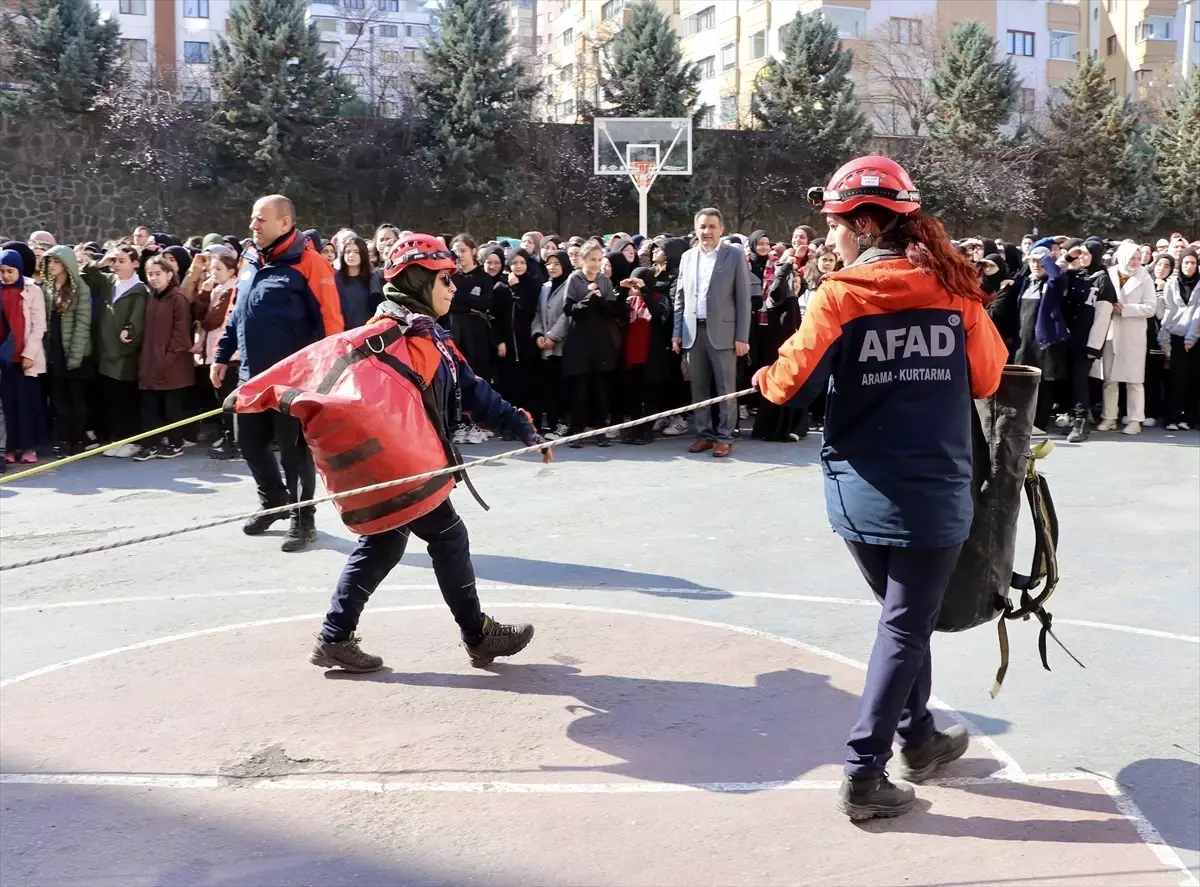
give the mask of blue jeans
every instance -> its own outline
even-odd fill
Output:
[[[961,545],[935,549],[910,548],[860,543],[847,540],[846,544],[882,608],[861,701],[859,719],[850,732],[845,772],[852,777],[874,777],[882,775],[892,754],[893,736],[898,734],[901,747],[919,746],[931,738],[936,730],[927,705],[931,690],[931,660],[929,645],[947,585],[957,563]]]
[[[357,627],[362,612],[369,598],[404,555],[410,533],[425,541],[440,590],[459,627],[464,641],[473,645],[481,641],[484,616],[480,607],[470,555],[468,532],[448,498],[433,511],[403,527],[377,534],[361,536],[338,580],[320,636],[328,642],[346,641]]]

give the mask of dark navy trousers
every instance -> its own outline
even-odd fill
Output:
[[[871,655],[857,723],[850,732],[845,772],[852,777],[872,777],[882,775],[892,754],[893,737],[898,735],[901,747],[918,746],[932,737],[936,729],[927,705],[931,690],[930,640],[949,579],[957,562],[961,545],[935,549],[913,548],[846,542],[868,584],[883,606]]]
[[[330,642],[346,641],[357,627],[362,612],[369,598],[404,555],[410,534],[415,535],[426,543],[440,590],[460,629],[464,642],[475,645],[481,640],[484,617],[480,607],[470,555],[467,529],[448,498],[430,513],[402,527],[381,533],[361,536],[338,580],[321,633],[323,639]]]

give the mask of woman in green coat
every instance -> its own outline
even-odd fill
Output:
[[[61,245],[50,248],[40,261],[41,280],[45,294],[47,319],[46,352],[48,368],[47,376],[54,419],[55,455],[72,455],[83,451],[86,443],[87,395],[89,381],[93,378],[91,329],[92,303],[90,290],[80,276],[78,260],[71,248]]]
[[[130,437],[141,431],[138,377],[139,356],[142,344],[148,288],[137,274],[139,260],[137,250],[128,244],[111,249],[101,261],[86,264],[80,273],[94,295],[93,344],[97,358],[98,392],[103,408],[99,417],[102,421],[99,431],[103,440],[114,441]],[[103,455],[129,459],[139,449],[135,443],[106,450]]]

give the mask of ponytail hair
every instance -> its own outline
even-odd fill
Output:
[[[875,204],[864,204],[839,217],[858,235],[860,248],[864,250],[872,247],[889,248],[903,254],[914,267],[935,277],[947,291],[954,295],[987,304],[992,298],[981,289],[977,271],[971,261],[955,249],[939,220],[921,211],[901,216]]]

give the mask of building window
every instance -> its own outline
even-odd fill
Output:
[[[205,19],[209,18],[209,0],[184,0],[184,17]]]
[[[348,9],[365,9],[365,0],[343,0],[344,7]]]
[[[867,14],[866,10],[854,8],[831,6],[823,6],[820,10],[821,15],[837,27],[839,37],[845,39],[857,39],[863,37],[867,28]]]
[[[1116,78],[1110,78],[1108,81],[1109,89],[1110,87],[1111,92],[1115,94],[1117,90],[1117,83]]]
[[[737,62],[736,43],[729,43],[721,48],[721,67],[723,71],[727,71],[736,67]]]
[[[720,96],[720,107],[719,112],[720,122],[722,125],[733,124],[737,122],[738,114],[738,98],[736,94],[729,94]]]
[[[364,76],[360,74],[347,75],[349,80],[356,88],[361,89],[366,86],[366,81]]]
[[[1077,56],[1077,35],[1073,32],[1051,30],[1049,40],[1049,58],[1059,60],[1075,60]]]
[[[399,12],[399,0],[379,0],[379,10],[385,12]]]
[[[710,56],[701,60],[697,63],[697,67],[701,81],[714,77],[716,72],[715,67],[715,57]]]
[[[556,106],[556,116],[560,118],[569,118],[574,117],[575,112],[573,99],[558,103]]]
[[[410,48],[405,50],[405,60],[410,64],[417,64],[420,59],[420,50]]]
[[[119,12],[123,14],[147,15],[147,5],[146,0],[120,0],[119,5]]]
[[[339,0],[310,0],[315,5],[326,5],[339,6]]]
[[[380,56],[380,63],[387,65],[398,65],[400,62],[400,53],[397,51],[381,51]]]
[[[319,33],[333,33],[337,31],[338,23],[338,19],[326,18],[314,18],[313,21]]]
[[[148,41],[144,39],[122,39],[122,53],[126,62],[133,63],[144,63],[148,61]]]
[[[1117,36],[1112,35],[1107,38],[1106,45],[1106,55],[1109,56],[1116,54],[1118,47]]]
[[[366,56],[365,51],[361,49],[351,49],[346,52],[345,61],[360,63],[364,61]]]
[[[711,106],[706,106],[699,119],[699,126],[702,128],[715,128],[715,109]]]
[[[1006,50],[1009,55],[1016,55],[1030,57],[1034,56],[1034,32],[1008,30],[1006,38]]]
[[[386,118],[396,118],[399,114],[399,103],[384,101],[379,104],[379,115]]]
[[[561,46],[565,48],[573,46],[574,38],[573,29],[568,29],[561,34]]]
[[[1175,40],[1175,19],[1170,16],[1156,16],[1152,15],[1145,18],[1138,28],[1137,34],[1139,43],[1149,40]]]
[[[208,65],[210,60],[210,44],[206,42],[198,42],[184,41],[184,62],[190,64],[195,64]]]
[[[1193,42],[1200,43],[1200,19],[1194,23],[1193,34]]]
[[[378,28],[378,33],[380,37],[387,38],[395,38],[399,36],[398,27],[397,25],[380,25]]]
[[[767,33],[764,29],[750,36],[750,60],[756,60],[763,58],[766,54],[766,43]]]
[[[1050,86],[1048,91],[1050,104],[1054,105],[1061,104],[1065,99],[1065,94],[1063,88],[1060,86]]]
[[[211,99],[211,91],[208,87],[194,86],[185,86],[182,90],[182,97],[184,101],[193,102],[209,102]]]
[[[363,24],[360,22],[345,21],[345,33],[349,35],[355,35],[353,36],[361,35],[363,28]]]
[[[790,23],[780,27],[778,33],[778,50],[783,54],[791,32],[793,25]]]
[[[703,10],[686,18],[685,21],[685,36],[691,36],[716,27],[716,6],[711,6]]]
[[[1023,116],[1029,116],[1036,112],[1036,90],[1028,88],[1021,88],[1019,113]]]
[[[921,37],[921,23],[919,19],[898,18],[894,17],[890,19],[890,37],[892,42],[907,45],[920,43]]]
[[[321,52],[327,60],[335,60],[340,48],[340,44],[336,42],[322,41],[320,44]]]
[[[625,0],[607,0],[601,7],[601,16],[602,20],[608,20],[614,18],[625,6]]]
[[[573,80],[574,76],[574,68],[573,64],[568,64],[561,68],[558,74],[558,78],[560,82],[565,82]]]

